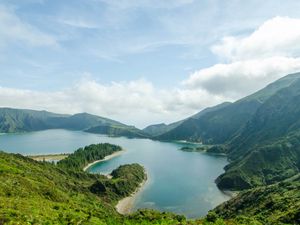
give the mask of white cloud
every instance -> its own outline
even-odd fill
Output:
[[[84,19],[78,18],[74,19],[62,19],[58,21],[61,23],[72,27],[79,28],[90,29],[94,29],[98,28],[98,25],[96,23],[88,21]]]
[[[300,56],[300,19],[296,19],[285,17],[275,17],[275,18],[268,20],[261,25],[258,29],[248,36],[244,37],[224,37],[222,41],[218,44],[212,47],[212,51],[216,54],[222,58],[225,58],[232,61],[238,60],[251,59],[256,59],[265,57],[284,56],[288,57],[295,56]]]
[[[221,95],[225,98],[229,98],[238,99],[254,92],[262,88],[268,84],[285,75],[300,71],[300,19],[293,19],[285,17],[276,17],[265,22],[252,33],[247,36],[241,37],[225,37],[219,44],[212,46],[212,51],[221,58],[225,59],[228,63],[220,63],[204,69],[195,72],[186,80],[182,82],[187,88],[196,89],[201,89],[205,90],[211,94],[216,94]]]
[[[216,94],[224,96],[224,98],[229,97],[236,99],[252,93],[262,88],[271,82],[285,75],[300,71],[300,58],[272,57],[271,58],[255,59],[234,62],[227,64],[217,64],[211,67],[193,73],[188,79],[183,82],[188,88],[195,89],[203,89],[212,94]]]
[[[4,45],[6,43],[12,41],[21,41],[28,44],[32,46],[53,46],[57,45],[55,38],[38,30],[38,29],[29,24],[22,21],[14,12],[14,11],[9,8],[3,7],[5,6],[0,6],[0,44]]]
[[[180,89],[164,90],[154,88],[150,82],[144,80],[140,80],[118,83],[114,82],[108,85],[101,84],[91,80],[82,80],[72,87],[58,92],[43,92],[8,88],[0,87],[0,97],[1,107],[29,108],[64,113],[70,113],[87,112],[115,119],[125,123],[132,124],[142,127],[149,124],[163,122],[172,122],[183,118],[198,111],[200,109],[207,106],[211,106],[217,103],[226,100],[217,95],[211,95],[204,90],[184,90]]]

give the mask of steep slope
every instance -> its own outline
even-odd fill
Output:
[[[0,132],[8,133],[13,132],[17,132],[32,131],[39,130],[48,129],[49,125],[47,122],[48,117],[49,118],[64,118],[68,115],[56,114],[45,111],[40,111],[21,109],[1,108],[0,111]]]
[[[294,81],[290,86],[280,90],[271,97],[262,105],[240,133],[229,143],[228,152],[229,159],[234,160],[225,169],[226,172],[217,179],[217,183],[220,188],[227,189],[241,189],[274,183],[299,173],[300,169],[300,79]]]
[[[180,122],[171,123],[173,124],[168,124],[168,125],[163,123],[159,124],[150,125],[143,129],[143,131],[151,136],[155,136],[160,135],[173,129],[179,125],[182,121],[178,121]]]
[[[232,159],[235,159],[242,155],[249,148],[261,143],[274,140],[300,128],[300,79],[293,82],[290,86],[282,89],[277,92],[268,99],[265,103],[261,105],[251,119],[246,125],[244,129],[240,132],[238,136],[231,140],[230,145],[229,157]]]
[[[178,140],[197,141],[202,142],[208,144],[216,144],[223,143],[230,138],[244,125],[247,120],[249,120],[256,110],[261,104],[259,101],[250,99],[252,100],[242,101],[227,105],[221,108],[218,107],[215,111],[211,111],[203,114],[196,118],[188,118],[178,126],[171,130],[156,137],[157,139],[162,140]]]
[[[0,108],[0,132],[6,133],[19,132],[35,131],[49,129],[60,129],[79,130],[83,130],[89,132],[113,135],[135,137],[146,137],[147,135],[140,130],[132,126],[129,126],[113,120],[86,113],[81,113],[73,115],[56,114],[45,111],[26,110],[22,109]],[[107,129],[98,129],[101,127],[105,127]]]
[[[177,140],[175,139],[194,141],[200,141],[209,144],[222,144],[236,136],[238,133],[254,115],[260,106],[278,91],[291,85],[296,80],[300,78],[300,72],[295,74],[292,74],[280,79],[261,90],[232,104],[225,104],[211,108],[211,110],[205,113],[200,113],[199,116],[186,119],[178,126],[173,129],[158,136],[155,138],[162,140]]]
[[[292,178],[276,184],[257,188],[242,192],[239,195],[217,207],[214,211],[216,213],[221,217],[227,219],[242,217],[250,217],[260,221],[263,225],[272,224],[300,224],[300,174],[299,174]]]
[[[200,117],[204,115],[207,113],[215,111],[220,109],[231,104],[230,102],[224,102],[224,103],[217,105],[217,106],[205,108],[205,109],[194,115],[183,120],[172,123],[167,125],[163,123],[161,124],[159,124],[151,125],[143,129],[144,132],[152,136],[152,137],[156,137],[168,132],[180,126],[181,124],[190,119],[192,119],[190,120],[202,118]],[[174,134],[177,136],[183,137],[184,135]],[[158,139],[160,138],[159,136]]]
[[[255,147],[249,150],[249,152],[225,167],[225,173],[219,176],[217,180],[217,184],[219,188],[224,189],[239,190],[276,183],[292,176],[300,172],[300,131],[288,134],[276,141],[265,144],[258,145]]]

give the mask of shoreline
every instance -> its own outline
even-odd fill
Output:
[[[123,215],[127,215],[131,213],[134,205],[134,203],[139,193],[145,188],[145,184],[147,183],[148,179],[147,173],[145,172],[146,177],[145,178],[139,185],[136,189],[131,195],[124,198],[118,201],[118,202],[115,207],[115,208],[117,211],[119,213]]]
[[[113,152],[115,153],[106,156],[102,159],[101,160],[97,160],[93,162],[88,164],[88,165],[83,168],[83,171],[87,171],[88,169],[89,168],[94,165],[100,162],[106,161],[118,156],[124,153],[125,151],[123,148],[121,151]],[[108,176],[110,175],[105,175]]]
[[[37,155],[28,155],[26,156],[34,160],[39,161],[58,161],[63,159],[69,156],[71,154],[69,153],[61,153],[57,154],[53,154]]]

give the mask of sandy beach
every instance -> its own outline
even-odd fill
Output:
[[[61,154],[56,154],[40,155],[28,155],[28,157],[33,159],[37,161],[58,161],[63,159],[69,156],[69,154],[65,153]]]
[[[101,162],[109,160],[122,154],[126,151],[124,150],[120,150],[122,151],[118,151],[112,154],[107,156],[103,159],[95,161],[91,163],[86,166],[85,166],[83,170],[85,171],[90,167],[93,165],[98,163]],[[111,175],[105,175],[108,177]]]
[[[133,193],[129,196],[120,200],[117,204],[115,208],[120,214],[125,215],[131,213],[134,203],[138,195],[142,190],[144,188],[147,181],[147,174],[145,180],[141,183],[134,193]]]

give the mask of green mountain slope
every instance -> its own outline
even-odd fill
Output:
[[[217,207],[214,211],[221,217],[227,219],[242,217],[250,217],[260,221],[263,224],[300,224],[300,173],[298,175],[292,178],[273,185],[266,186],[252,189],[241,193],[236,197],[228,201]]]
[[[261,186],[278,182],[295,175],[300,172],[300,131],[289,134],[281,138],[276,141],[265,144],[258,145],[249,150],[249,152],[225,167],[226,172],[218,177],[217,182],[218,187],[222,189],[230,189],[235,190],[246,189],[258,186]]]
[[[261,185],[270,184],[292,176],[300,172],[300,167],[300,99],[300,79],[294,81],[290,86],[282,89],[277,92],[264,103],[237,136],[229,142],[227,150],[228,156],[233,161],[225,168],[226,172],[217,179],[218,187],[228,189],[240,189],[249,188]]]
[[[161,124],[151,125],[143,129],[144,132],[148,134],[157,139],[160,139],[163,135],[164,134],[169,132],[174,129],[174,130],[189,119],[193,120],[194,119],[199,119],[199,118],[207,113],[215,111],[220,109],[232,103],[226,102],[223,103],[213,107],[209,107],[192,116],[180,121],[175,122],[167,125],[163,123]],[[175,136],[179,136],[181,138],[174,138],[182,140],[183,139],[182,137],[184,136],[189,137],[189,135],[177,134],[175,134]]]
[[[86,113],[81,113],[73,115],[56,114],[45,111],[26,110],[22,109],[0,108],[0,132],[5,133],[20,132],[35,131],[49,129],[59,129],[80,130],[84,130],[89,132],[113,135],[119,136],[140,137],[145,137],[148,136],[140,130],[132,126],[129,126],[113,120]],[[107,129],[97,129],[100,127],[104,127]]]
[[[164,140],[176,140],[201,141],[208,144],[222,144],[231,139],[241,130],[257,111],[260,106],[278,91],[289,86],[296,80],[300,78],[300,73],[289,75],[271,84],[259,91],[232,104],[223,104],[211,108],[207,113],[201,113],[196,117],[192,117],[185,120],[178,126],[156,137],[157,139]]]

